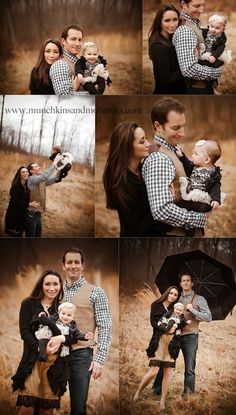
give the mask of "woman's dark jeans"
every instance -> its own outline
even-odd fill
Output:
[[[82,348],[70,352],[70,361],[71,375],[69,383],[70,395],[71,410],[70,415],[86,415],[87,411],[86,406],[90,379],[91,375],[91,371],[89,371],[93,356],[93,350],[89,348]]]

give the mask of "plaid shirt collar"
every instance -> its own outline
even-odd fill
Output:
[[[63,55],[68,58],[71,62],[76,63],[78,59],[77,56],[72,55],[66,51],[64,49],[63,51]]]
[[[181,12],[180,17],[184,19],[184,20],[188,20],[194,24],[198,27],[200,28],[200,20],[198,19],[194,19],[187,14],[183,12]]]
[[[81,275],[80,279],[71,284],[69,284],[66,280],[65,285],[64,289],[65,287],[68,290],[73,289],[77,289],[81,287],[85,282],[86,281],[84,277],[82,276]]]
[[[168,149],[169,150],[175,153],[176,149],[175,151],[175,147],[167,142],[166,141],[163,137],[155,135],[154,137],[154,141],[156,141],[161,145],[162,145]]]
[[[194,293],[194,292],[192,289],[190,292],[185,294],[183,293],[182,292],[181,297],[186,299],[189,298],[189,299],[193,297]]]

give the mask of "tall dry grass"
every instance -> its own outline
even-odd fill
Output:
[[[184,366],[182,352],[177,360],[176,369],[173,371],[166,403],[166,415],[231,415],[235,414],[236,394],[235,378],[236,372],[235,354],[236,350],[236,307],[232,314],[223,321],[216,321],[209,323],[200,323],[199,347],[197,357],[196,380],[196,394],[186,402],[181,396],[183,388]],[[120,413],[140,415],[144,413],[150,415],[159,413],[159,398],[153,395],[151,385],[143,392],[137,403],[133,404],[132,399],[137,388],[142,378],[148,369],[148,362],[145,351],[152,334],[152,329],[149,322],[150,305],[155,297],[147,290],[143,293],[141,289],[137,295],[120,295]]]
[[[222,94],[236,94],[236,45],[235,41],[236,31],[236,13],[235,9],[228,10],[227,17],[228,15],[228,20],[226,28],[227,42],[227,48],[232,50],[232,54],[233,58],[231,63],[224,65],[223,69],[223,73],[219,80],[219,84],[217,90]],[[156,13],[156,11],[148,9],[143,14],[143,82],[143,94],[152,94],[154,87],[154,81],[153,74],[152,63],[148,55],[148,34]],[[202,16],[201,20],[203,27],[207,27],[208,17],[216,11],[217,7],[209,11]],[[179,10],[179,2],[177,2],[176,6]],[[220,10],[224,10],[224,6],[223,8]]]
[[[217,164],[222,167],[222,191],[227,195],[223,206],[217,211],[212,212],[209,217],[205,231],[205,237],[236,237],[236,213],[234,207],[236,203],[236,195],[234,185],[236,178],[235,151],[235,142],[233,138],[232,140],[219,140],[222,150],[222,155]],[[101,142],[97,142],[96,147],[96,163],[95,186],[96,200],[95,207],[96,227],[95,232],[97,237],[119,237],[119,219],[116,211],[112,211],[105,208],[105,195],[102,183],[102,177],[107,156],[108,143]],[[192,151],[195,143],[185,140],[184,149],[187,156],[191,158]]]
[[[11,377],[15,372],[18,366],[22,353],[22,343],[19,332],[18,323],[20,304],[23,298],[29,295],[38,277],[42,273],[42,269],[39,265],[33,268],[27,268],[15,275],[15,280],[13,286],[1,286],[0,297],[1,328],[0,331],[0,347],[1,351],[0,360],[0,415],[11,415],[16,414],[15,404],[17,393],[12,394],[11,385]],[[104,279],[98,271],[91,274],[91,282],[103,288],[108,295],[113,321],[113,331],[112,342],[110,350],[104,366],[102,377],[96,381],[91,380],[89,392],[88,405],[88,414],[93,414],[116,415],[118,410],[119,376],[118,351],[118,319],[119,297],[118,276],[111,274]],[[69,415],[69,396],[68,391],[62,398],[60,410],[55,411],[55,415]]]
[[[43,237],[79,237],[94,236],[94,175],[91,169],[78,164],[74,164],[67,177],[57,184],[47,187],[46,192],[46,211],[43,217]],[[49,167],[49,160],[45,157],[24,153],[0,151],[1,174],[0,201],[0,212],[2,229],[0,229],[0,236],[4,236],[3,221],[3,217],[9,202],[9,192],[12,179],[19,166],[28,164],[35,161],[41,165],[43,171]]]

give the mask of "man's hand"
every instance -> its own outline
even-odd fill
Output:
[[[72,83],[74,91],[78,91],[80,87],[83,80],[83,76],[81,74],[77,74],[79,75],[73,77],[72,79]]]
[[[92,371],[92,377],[94,380],[98,379],[101,375],[102,373],[103,365],[100,364],[94,361],[93,360],[89,368],[89,371]]]
[[[176,326],[175,328],[174,325],[173,325],[168,332],[168,334],[174,334],[176,330]]]
[[[190,303],[186,306],[186,310],[192,312],[194,309],[193,305]]]
[[[183,152],[181,147],[177,144],[175,147],[176,152],[175,150],[177,156],[180,157],[184,156],[183,155]]]
[[[65,342],[65,336],[63,335],[59,335],[57,336],[53,336],[49,341],[47,345],[47,346],[46,350],[47,354],[53,354],[57,352],[58,351],[61,344],[61,343]]]
[[[58,163],[65,157],[63,155],[58,153],[55,158],[53,162],[54,166],[57,167],[57,163]]]
[[[85,335],[85,339],[87,340],[92,339],[94,338],[94,334],[91,332],[87,332]]]
[[[212,210],[217,210],[221,207],[220,206],[219,202],[215,201],[213,201],[211,202]]]

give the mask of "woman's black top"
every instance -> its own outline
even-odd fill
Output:
[[[159,340],[160,337],[162,333],[159,329],[157,324],[160,319],[171,307],[168,308],[168,310],[164,307],[163,303],[157,300],[152,303],[151,308],[150,318],[150,322],[153,328],[153,334],[151,340],[150,340],[148,348],[146,349],[147,355],[150,358],[155,356],[155,352],[158,346]]]
[[[158,33],[149,42],[149,56],[152,61],[153,65],[153,69],[155,84],[154,94],[185,94],[185,82],[180,70],[175,49],[175,48],[170,39],[165,38],[163,35]]]
[[[39,80],[36,74],[35,69],[36,68],[33,68],[31,73],[30,80],[29,88],[31,92],[31,94],[36,95],[53,95],[55,94],[50,77],[49,76],[49,70],[50,68],[46,70],[47,74],[48,74],[49,84],[46,84]]]
[[[150,208],[146,189],[144,181],[134,173],[130,170],[128,170],[127,177],[127,184],[120,185],[120,190],[122,185],[123,187],[123,191],[127,192],[129,199],[127,200],[126,207],[120,205],[117,209],[119,217],[120,223],[120,237],[156,236],[162,236],[161,223],[153,219]]]
[[[5,232],[13,236],[22,236],[23,231],[25,230],[26,214],[26,210],[29,204],[29,191],[27,187],[18,183],[13,185],[10,192],[10,201],[6,212],[5,219]]]

